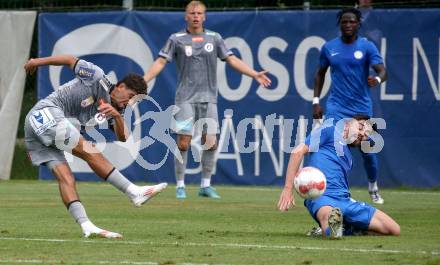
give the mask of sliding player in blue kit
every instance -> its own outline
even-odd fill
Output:
[[[378,85],[387,79],[387,74],[381,57],[377,49],[373,43],[366,39],[358,36],[358,32],[361,25],[361,12],[354,8],[341,9],[337,16],[338,25],[340,26],[341,36],[334,39],[328,42],[322,47],[319,66],[314,79],[313,119],[321,119],[323,115],[323,110],[319,103],[319,99],[323,86],[327,70],[330,66],[331,72],[332,82],[326,106],[325,119],[333,118],[337,120],[344,118],[348,118],[358,115],[365,115],[371,118],[373,114],[372,107],[372,101],[370,95],[370,88]],[[361,151],[369,183],[368,191],[374,204],[381,204],[385,203],[378,191],[377,181],[379,168],[377,155],[374,153],[366,153]],[[376,71],[376,76],[369,75],[370,66]]]
[[[310,155],[307,165],[317,168],[323,172],[327,181],[327,186],[323,195],[315,199],[307,199],[303,202],[310,214],[320,226],[320,232],[323,237],[340,238],[344,235],[348,235],[369,233],[383,235],[400,235],[400,227],[390,216],[366,203],[355,201],[351,196],[348,183],[348,174],[352,167],[352,158],[349,146],[360,146],[363,141],[368,141],[369,137],[373,130],[367,116],[358,116],[351,119],[346,118],[337,122],[332,119],[326,119],[322,126],[317,128],[306,138],[305,143],[296,146],[291,155],[286,173],[286,181],[278,203],[279,211],[285,211],[296,205],[293,194],[294,184],[294,179],[298,174],[300,165],[305,155]]]

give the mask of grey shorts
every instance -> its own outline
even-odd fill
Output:
[[[64,116],[64,112],[60,109],[55,107],[46,107],[44,108],[34,108],[27,114],[24,125],[25,137],[25,143],[29,157],[34,165],[38,165],[50,162],[53,164],[57,162],[66,162],[64,151],[71,152],[72,148],[77,145],[80,135],[79,129],[73,125],[74,124]]]
[[[219,130],[218,121],[218,112],[216,103],[181,103],[176,105],[178,108],[178,112],[174,116],[172,123],[172,128],[174,132],[178,134],[189,135],[193,135],[195,130],[202,130],[202,134],[209,134],[213,135],[218,134]]]

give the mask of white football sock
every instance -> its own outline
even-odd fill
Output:
[[[177,188],[182,188],[180,187],[184,188],[185,186],[184,180],[177,180]]]
[[[109,175],[106,180],[119,190],[127,195],[131,199],[135,197],[139,191],[138,190],[138,186],[134,184],[131,182],[126,178],[115,168],[114,168],[112,172]]]
[[[210,185],[210,183],[211,179],[209,178],[202,178],[201,181],[201,188],[209,187]]]
[[[84,234],[93,233],[100,233],[104,230],[96,226],[90,221],[87,221],[81,224],[82,231],[83,229]]]
[[[369,182],[368,190],[371,191],[376,191],[378,190],[377,181],[375,182]]]

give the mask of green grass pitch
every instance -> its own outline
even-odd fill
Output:
[[[197,187],[187,187],[188,199],[181,202],[175,199],[175,187],[171,186],[161,194],[140,208],[134,208],[125,196],[106,183],[78,183],[78,190],[91,220],[100,227],[122,233],[124,240],[94,239],[82,239],[80,228],[71,218],[61,202],[56,182],[36,181],[1,181],[0,186],[0,264],[211,264],[397,264],[440,264],[440,191],[383,190],[382,194],[386,202],[380,208],[394,218],[401,226],[402,235],[398,237],[381,237],[377,236],[347,237],[337,241],[306,237],[305,232],[315,225],[297,195],[297,208],[283,214],[275,209],[281,188],[238,187],[216,186],[223,199],[211,200],[197,197]],[[355,199],[368,201],[368,195],[365,189],[354,189],[352,194]]]

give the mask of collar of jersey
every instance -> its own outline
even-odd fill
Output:
[[[200,35],[206,32],[205,28],[203,28],[203,32],[201,33],[196,34],[192,34],[186,27],[185,29],[186,33],[192,35]]]

